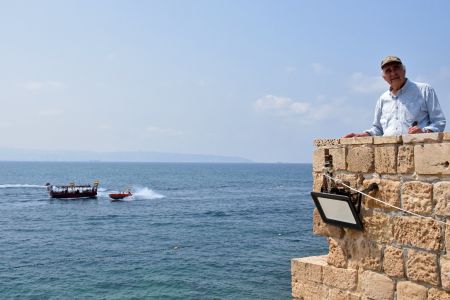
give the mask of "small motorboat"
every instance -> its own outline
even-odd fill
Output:
[[[110,193],[109,196],[112,200],[110,201],[119,201],[124,199],[125,198],[132,196],[130,189],[126,189],[128,190],[122,192],[116,193]]]

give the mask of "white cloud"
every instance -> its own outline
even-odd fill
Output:
[[[381,76],[367,76],[361,73],[353,73],[350,79],[351,81],[350,85],[351,89],[355,92],[362,93],[381,93],[387,89],[387,85]]]
[[[271,95],[267,95],[255,101],[254,108],[258,111],[267,111],[275,113],[281,115],[300,114],[304,114],[308,112],[310,104],[306,102],[297,102],[289,98]]]
[[[155,126],[149,126],[146,128],[146,132],[153,136],[179,136],[183,134],[184,133],[178,130],[169,128],[163,128]]]
[[[32,91],[40,91],[46,89],[57,89],[64,88],[67,86],[63,83],[58,81],[48,80],[50,81],[28,81],[20,85],[27,90]]]

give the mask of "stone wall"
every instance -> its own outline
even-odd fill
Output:
[[[360,211],[365,231],[360,231],[324,224],[316,208],[313,215],[313,234],[327,237],[329,248],[328,255],[291,259],[292,295],[295,299],[362,299],[428,299],[450,299],[450,216],[450,132],[387,137],[365,137],[345,139],[328,139],[316,140],[313,162],[314,191],[321,191],[325,148],[333,156],[334,176],[340,179],[348,181],[352,187],[362,189],[375,181],[379,186],[379,190],[370,194],[371,196],[420,215],[421,217],[411,215],[365,197]]]

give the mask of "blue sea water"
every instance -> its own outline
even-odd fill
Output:
[[[312,217],[313,203],[309,196],[312,184],[310,164],[184,164],[162,163],[124,163],[0,162],[0,299],[291,299],[290,258],[327,253],[326,239],[312,235]],[[44,186],[47,181],[53,184],[90,183],[96,179],[101,180],[98,199],[79,200],[49,199]],[[108,192],[121,190],[130,186],[135,193],[130,200],[122,202],[110,202]]]

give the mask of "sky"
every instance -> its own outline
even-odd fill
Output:
[[[360,132],[371,127],[376,100],[388,87],[381,77],[380,62],[385,55],[397,55],[404,61],[409,79],[429,83],[434,87],[446,117],[450,119],[450,1],[289,1],[237,0],[83,1],[20,1],[0,0],[0,148],[47,150],[120,151],[146,151],[233,156],[246,158],[256,162],[311,162],[314,138],[337,138],[349,132]]]

